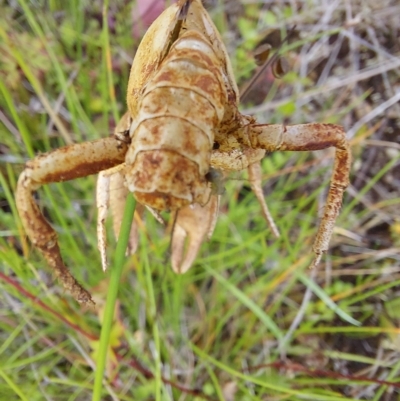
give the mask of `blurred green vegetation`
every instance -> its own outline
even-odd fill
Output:
[[[205,243],[195,264],[187,274],[176,276],[169,267],[169,233],[149,214],[143,223],[138,253],[128,259],[122,275],[102,400],[257,400],[278,399],[341,400],[364,399],[377,400],[397,388],[383,382],[398,381],[398,317],[396,302],[400,279],[398,267],[399,233],[399,191],[386,189],[386,196],[377,197],[374,188],[388,188],[384,177],[391,177],[400,159],[395,147],[365,174],[369,178],[353,188],[346,196],[330,250],[312,280],[307,268],[312,256],[312,243],[329,181],[333,158],[333,152],[271,154],[263,162],[266,199],[282,236],[274,240],[263,219],[245,174],[232,174],[227,181],[216,229],[209,243]],[[109,135],[125,109],[125,94],[131,60],[140,41],[132,33],[132,26],[138,23],[133,1],[115,1],[105,6],[99,1],[0,1],[0,294],[0,398],[14,400],[87,400],[91,398],[101,322],[109,280],[101,269],[96,239],[95,176],[40,188],[36,200],[57,231],[63,256],[74,275],[94,295],[96,309],[83,309],[63,291],[36,250],[26,240],[15,207],[14,190],[24,162],[33,156],[67,144],[92,140]],[[335,51],[335,38],[345,29],[341,13],[344,1],[325,28],[318,23],[325,10],[310,6],[295,10],[290,6],[251,4],[242,5],[239,12],[221,2],[210,10],[228,47],[240,87],[254,72],[253,49],[265,35],[278,32],[281,39],[295,23],[298,34],[282,50],[293,68],[283,79],[270,81],[270,75],[255,87],[269,87],[261,106],[276,101],[277,107],[258,113],[259,122],[335,122],[351,128],[362,110],[369,110],[370,92],[377,88],[361,88],[357,96],[342,94],[347,88],[327,91],[319,80],[322,59],[308,60],[317,42],[326,58]],[[355,168],[360,172],[369,155],[362,141],[370,138],[379,122],[363,127],[352,140]],[[339,57],[328,74],[340,79],[349,75],[351,54]],[[301,96],[320,87],[322,93],[304,100]],[[116,246],[109,226],[110,256]],[[250,97],[245,107],[259,103]],[[307,75],[301,68],[307,60]],[[377,139],[390,142],[390,136]],[[379,235],[368,235],[373,228]],[[362,326],[351,324],[355,318]]]

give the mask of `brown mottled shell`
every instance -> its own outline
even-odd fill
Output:
[[[172,33],[178,20],[179,5],[169,7],[149,29],[139,48],[132,67],[128,89],[128,106],[132,119],[130,134],[132,142],[126,156],[126,183],[130,191],[134,193],[138,201],[152,208],[160,210],[174,210],[196,202],[204,206],[209,200],[211,189],[206,176],[210,168],[211,151],[214,142],[215,130],[224,118],[227,101],[227,82],[233,81],[229,60],[219,38],[219,34],[199,2],[195,0],[190,6],[186,24],[190,26],[190,30],[181,29],[178,38],[172,39]]]

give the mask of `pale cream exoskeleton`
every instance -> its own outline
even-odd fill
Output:
[[[248,169],[250,182],[273,233],[279,235],[265,203],[261,187],[260,161],[266,152],[283,151],[309,151],[336,147],[334,167],[325,208],[313,247],[315,255],[313,266],[317,265],[328,246],[342,201],[343,193],[348,184],[351,158],[350,149],[343,127],[337,125],[316,123],[288,126],[277,124],[259,124],[251,117],[242,115],[239,110],[239,94],[228,55],[220,36],[200,0],[181,0],[164,11],[148,30],[141,43],[132,65],[127,93],[128,111],[119,123],[113,136],[95,141],[67,146],[39,156],[28,162],[19,179],[16,196],[18,210],[26,232],[34,245],[40,250],[66,289],[81,303],[92,303],[90,294],[74,279],[62,260],[55,231],[45,219],[33,198],[33,192],[46,183],[64,181],[99,173],[98,197],[99,215],[98,234],[103,266],[106,266],[104,221],[109,204],[114,215],[114,231],[118,234],[124,202],[128,191],[132,192],[140,204],[152,210],[156,217],[162,209],[176,213],[171,244],[171,258],[173,269],[178,273],[184,273],[191,266],[203,241],[211,235],[217,219],[219,195],[209,174],[212,169],[227,171]],[[138,242],[137,227],[134,223],[128,250],[135,251]]]

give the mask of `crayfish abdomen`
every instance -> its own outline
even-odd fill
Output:
[[[223,118],[226,99],[226,91],[221,72],[218,68],[218,60],[208,39],[196,31],[189,30],[174,42],[156,74],[151,78],[139,96],[138,112],[131,125],[130,134],[132,142],[126,157],[126,185],[140,203],[159,210],[174,210],[193,203],[207,204],[211,193],[211,188],[206,176],[210,169],[211,152],[214,141],[214,133]]]

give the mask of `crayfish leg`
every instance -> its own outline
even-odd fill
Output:
[[[252,164],[248,166],[248,175],[251,187],[261,207],[262,212],[263,216],[272,232],[275,237],[278,238],[281,236],[277,227],[266,203],[262,188],[262,175],[261,164],[259,161]]]
[[[124,169],[126,164],[124,164],[102,172],[99,175],[97,183],[97,202],[98,214],[97,225],[98,247],[100,254],[103,271],[106,271],[108,266],[107,253],[106,255],[107,244],[105,224],[109,209],[111,209],[113,228],[115,238],[118,239],[127,197],[130,191],[125,187]],[[137,249],[139,240],[137,219],[142,217],[144,210],[143,205],[137,204],[135,212],[135,218],[132,224],[126,254],[131,255],[135,253]]]
[[[330,124],[311,123],[307,124],[288,126],[277,124],[256,124],[245,127],[245,131],[238,131],[238,140],[247,146],[253,147],[255,149],[264,149],[270,152],[277,151],[309,151],[320,150],[332,147],[336,147],[334,163],[328,194],[325,204],[323,215],[321,219],[313,246],[313,250],[316,255],[310,267],[312,268],[316,267],[320,261],[324,252],[328,250],[329,244],[340,209],[344,192],[349,183],[349,178],[351,163],[351,152],[344,128],[338,125]]]
[[[39,249],[67,291],[79,302],[83,304],[93,304],[90,293],[83,288],[71,274],[63,262],[57,240],[57,234],[44,217],[34,200],[33,193],[41,186],[49,183],[65,181],[97,173],[102,170],[107,169],[116,165],[123,163],[127,149],[127,144],[119,140],[114,135],[107,138],[87,143],[70,145],[39,156],[27,162],[25,169],[19,177],[16,193],[16,205],[24,228],[33,245]]]

